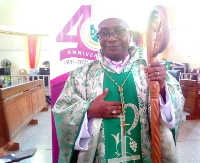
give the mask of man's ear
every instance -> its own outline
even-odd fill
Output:
[[[133,44],[132,39],[133,35],[133,31],[129,29],[128,34],[129,32],[129,46],[132,46],[132,42]]]
[[[137,31],[135,31],[132,33],[132,38],[131,36],[133,43],[134,41],[137,45],[140,39],[141,33]]]
[[[133,30],[130,29],[129,32],[130,37],[134,36],[133,35]]]

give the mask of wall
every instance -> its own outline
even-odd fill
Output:
[[[41,0],[43,1],[37,0],[32,1],[22,0],[0,0],[0,30],[5,29],[18,32],[31,33],[37,33],[44,34],[48,29],[48,18],[51,18],[47,15],[49,14],[48,9],[47,3],[50,3],[46,0]],[[2,59],[7,59],[11,61],[11,75],[18,75],[18,69],[25,69],[29,72],[29,67],[25,53],[23,38],[23,36],[16,35],[4,34],[0,33],[0,68]],[[48,37],[44,36],[42,38],[40,56],[39,62],[37,68],[43,67],[42,62],[50,60],[49,50]],[[44,5],[45,7],[45,13],[44,10]]]
[[[16,35],[6,34],[0,34],[0,40],[2,40],[0,46],[0,63],[3,59],[7,59],[11,61],[11,75],[18,75],[19,70],[22,69],[26,69],[28,73],[29,71],[29,67],[27,58],[25,53],[24,42],[24,38],[25,36]],[[38,64],[37,69],[40,67],[44,67],[44,65],[42,65],[44,61],[50,61],[49,48],[48,42],[48,38],[47,36],[43,36],[41,42],[41,46],[40,57],[38,61]],[[0,67],[2,67],[1,64],[0,65]]]
[[[168,60],[183,63],[189,63],[190,68],[196,68],[200,67],[199,61],[200,59],[200,50],[199,46],[200,40],[197,38],[200,38],[200,34],[198,33],[200,25],[198,23],[198,16],[200,11],[198,7],[197,1],[193,0],[181,2],[181,4],[176,0],[172,2],[168,1],[170,19],[172,26],[171,36],[169,45],[167,49],[158,57],[163,58]],[[32,1],[22,0],[0,0],[0,25],[24,27],[26,31],[29,27],[33,28],[30,30],[36,29],[38,33],[38,31],[46,31],[53,28],[49,28],[48,23],[52,19],[51,15],[49,11],[51,11],[49,6],[51,6],[50,2],[46,0],[39,1],[39,0]],[[18,69],[24,68],[28,70],[29,69],[27,63],[23,46],[23,42],[21,36],[13,35],[11,36],[3,34],[0,34],[0,61],[6,58],[10,60],[12,64],[11,71],[13,75],[17,74]],[[50,60],[50,45],[48,41],[48,37],[43,37],[41,49],[41,54],[38,67],[42,66],[42,62],[46,60]],[[60,10],[59,5],[57,5],[58,10]],[[34,12],[36,7],[38,12]],[[45,13],[44,10],[44,5],[45,7]],[[46,5],[48,2],[48,6]]]
[[[181,29],[173,29],[172,28],[171,33],[170,41],[167,48],[164,52],[163,51],[162,58],[169,60],[167,61],[172,61],[182,63],[188,63],[189,65],[189,69],[191,69],[200,68],[200,41],[194,40],[194,38],[190,36],[187,37],[188,33],[191,34],[191,32],[189,31],[185,31],[185,32]],[[200,35],[196,34],[196,37],[200,37]]]
[[[188,63],[190,69],[196,68],[200,68],[200,30],[199,32],[200,27],[199,18],[200,12],[199,8],[198,1],[194,0],[186,1],[182,1],[181,3],[175,0],[170,5],[169,16],[171,31],[170,41],[168,47],[164,53],[163,52],[162,58],[164,58],[170,61],[173,61],[183,63]]]

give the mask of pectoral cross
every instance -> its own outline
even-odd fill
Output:
[[[122,115],[121,118],[121,124],[120,124],[122,131],[123,136],[125,136],[126,129],[124,128],[129,125],[131,124],[126,124],[125,121],[125,115]]]

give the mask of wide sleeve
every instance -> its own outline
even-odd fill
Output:
[[[59,162],[70,162],[71,157],[73,152],[75,143],[83,122],[85,113],[86,113],[88,108],[89,108],[91,102],[86,100],[86,92],[85,87],[86,81],[83,72],[73,71],[70,75],[63,89],[52,110],[54,115],[55,122],[57,134],[58,142],[60,150],[59,157]]]
[[[175,118],[175,125],[174,129],[169,129],[162,119],[161,121],[160,130],[161,152],[162,160],[162,162],[170,162],[177,163],[178,161],[176,145],[176,142],[178,134],[180,124],[182,116],[182,114],[184,103],[184,98],[182,94],[181,88],[179,82],[173,77],[169,74],[167,73],[166,77],[166,81],[167,87],[172,104],[173,109],[173,113]]]
[[[168,91],[170,95],[172,103],[174,109],[175,121],[175,128],[172,130],[175,141],[177,140],[178,132],[182,116],[182,114],[184,106],[185,100],[182,93],[181,87],[178,81],[173,77],[169,74],[167,72],[166,81],[168,87]]]
[[[161,117],[163,121],[164,121],[168,128],[173,129],[175,126],[175,119],[174,108],[172,103],[171,98],[169,93],[167,84],[165,85],[166,97],[166,101],[165,103],[161,95],[159,96],[160,106]]]

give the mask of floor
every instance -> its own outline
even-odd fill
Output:
[[[20,144],[20,151],[24,151],[33,148],[37,148],[37,150],[34,156],[30,158],[25,159],[21,161],[18,162],[23,163],[52,163],[52,143],[51,124],[51,110],[49,107],[48,111],[41,112],[37,114],[37,116],[33,119],[38,119],[38,124],[36,125],[30,125],[26,126],[22,132],[15,138],[15,142],[21,143]]]
[[[51,128],[51,111],[50,108],[48,112],[40,112],[37,116],[39,122],[38,125],[30,125],[25,128],[16,138],[15,141],[20,143],[20,151],[29,150],[27,149],[33,148],[37,148],[37,151],[33,157],[20,161],[20,163],[52,163],[52,149]],[[180,128],[177,144],[179,163],[200,163],[200,120],[198,120],[186,121],[185,117],[188,113],[184,112]]]
[[[186,120],[185,118],[188,113],[184,112],[183,111],[182,122],[180,126],[180,129],[177,142],[177,149],[179,161],[179,163],[200,163],[200,120]]]

